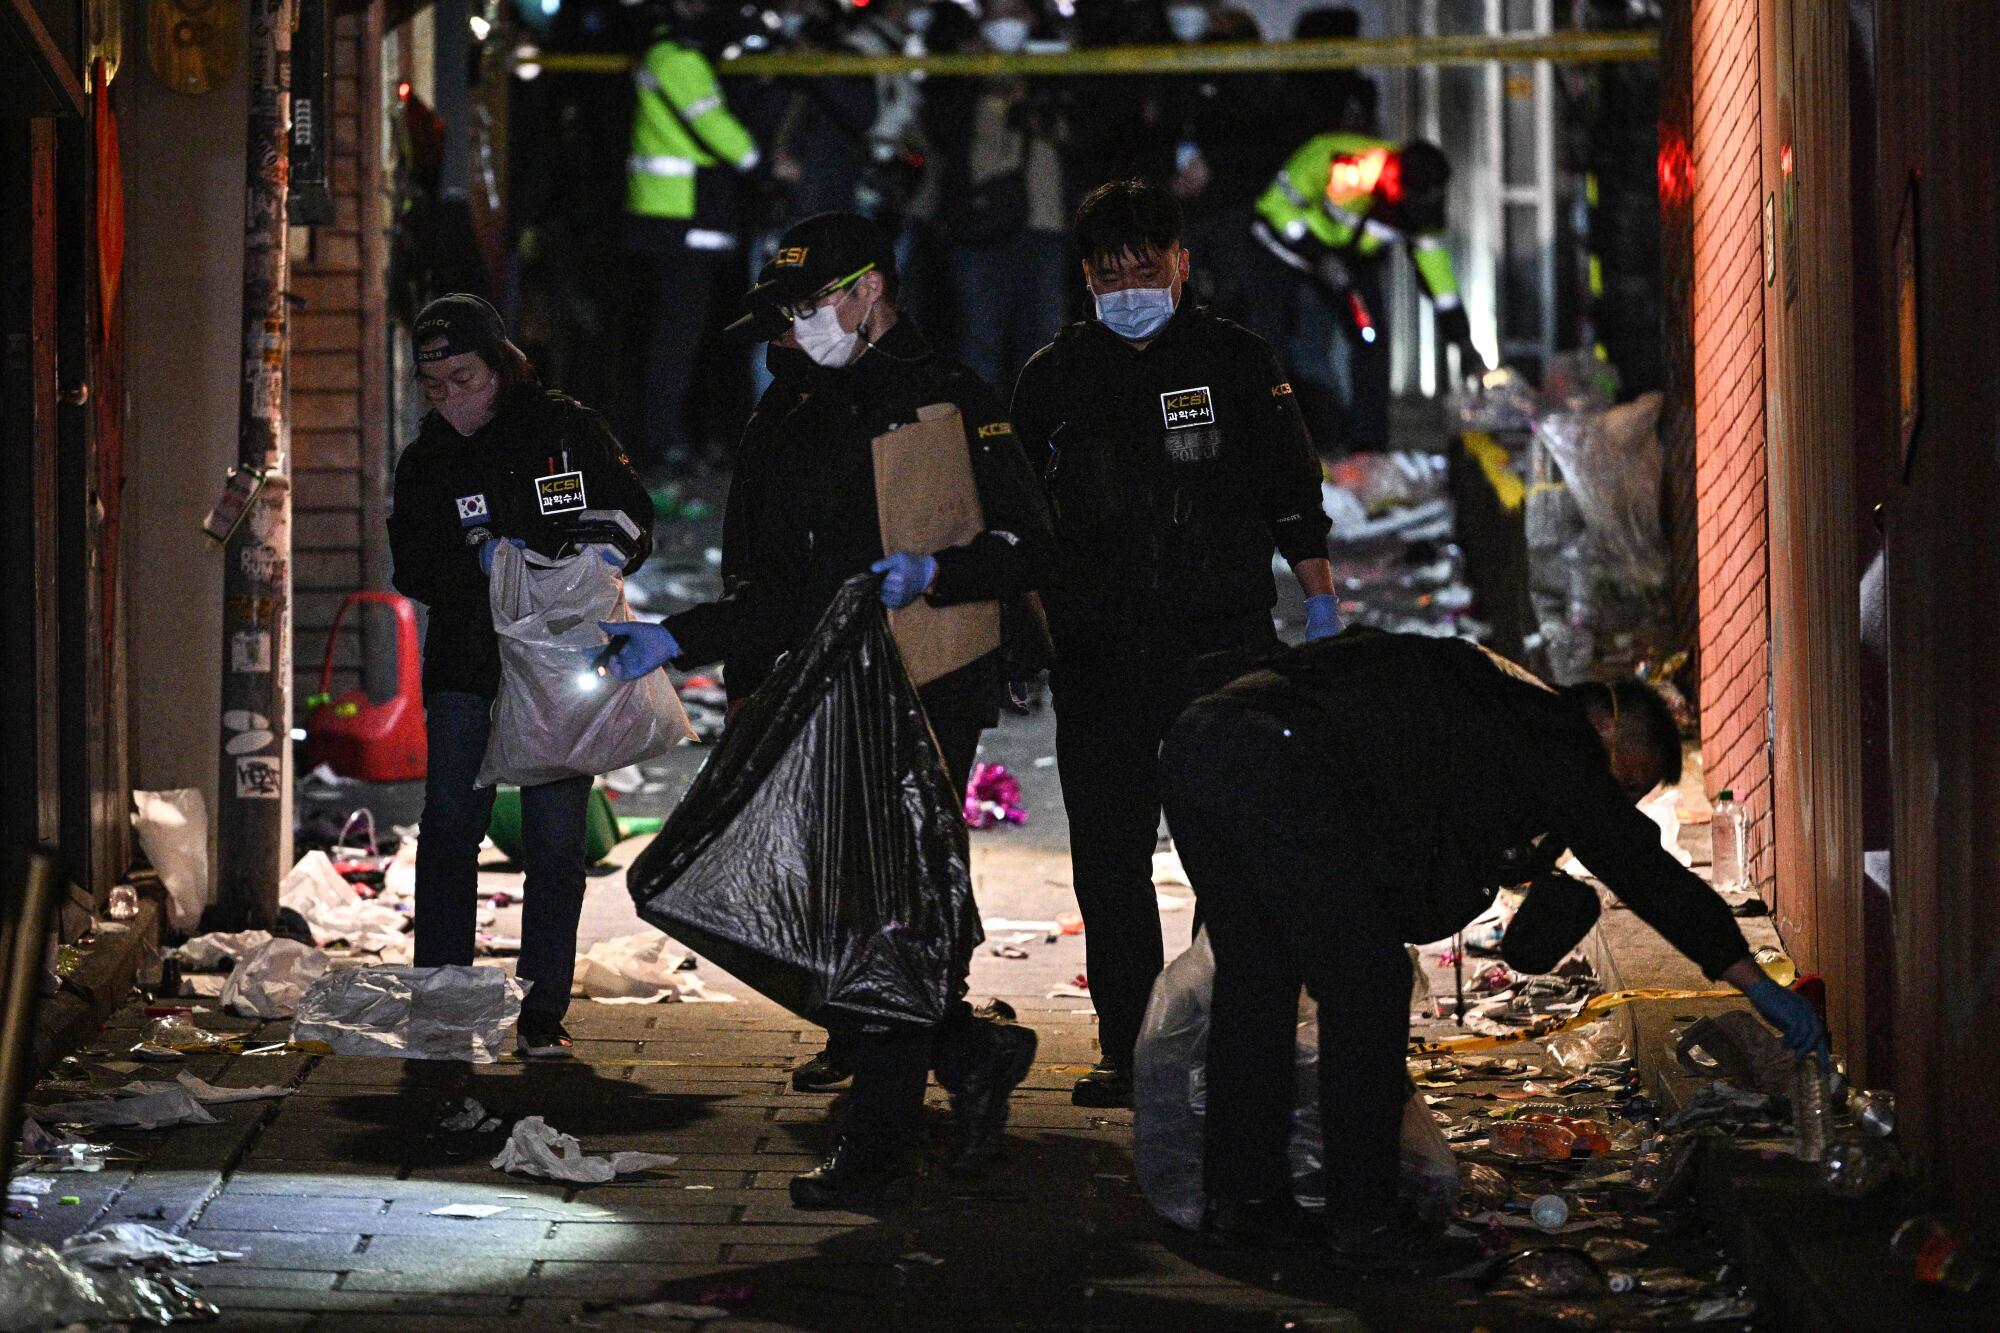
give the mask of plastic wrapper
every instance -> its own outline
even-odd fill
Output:
[[[604,1183],[623,1175],[671,1165],[679,1159],[675,1156],[635,1151],[616,1152],[604,1157],[584,1154],[578,1140],[547,1125],[541,1116],[529,1116],[515,1124],[508,1141],[490,1164],[497,1170],[579,1183]]]
[[[1517,371],[1502,366],[1461,384],[1451,396],[1450,409],[1460,431],[1475,430],[1491,432],[1523,431],[1532,428],[1541,401],[1535,390]]]
[[[639,915],[794,1013],[832,1030],[936,1024],[954,998],[959,975],[982,936],[973,904],[962,799],[946,775],[917,696],[890,635],[873,576],[846,583],[808,640],[789,654],[742,709],[663,830],[629,870],[628,881]]]
[[[137,1095],[56,1104],[41,1108],[39,1115],[52,1122],[100,1127],[122,1127],[149,1130],[188,1124],[208,1124],[216,1121],[186,1087],[169,1084],[157,1091],[148,1091]]]
[[[163,1263],[177,1265],[211,1264],[243,1258],[243,1251],[213,1249],[140,1222],[118,1222],[66,1238],[61,1242],[60,1251],[64,1258],[96,1268],[113,1268],[131,1264]]]
[[[196,789],[133,792],[133,827],[149,862],[159,875],[168,895],[170,924],[181,933],[194,931],[208,899],[209,881],[207,822],[202,793]]]
[[[362,898],[353,885],[341,876],[323,850],[305,853],[279,885],[279,906],[297,911],[305,920],[316,944],[326,946],[344,941],[351,949],[372,952],[401,945],[409,918],[392,907]]]
[[[336,1054],[491,1063],[518,1017],[525,986],[496,967],[450,966],[437,968],[379,967],[338,970],[323,976],[304,997],[293,1027],[294,1042],[321,1041]]]
[[[1592,554],[1602,564],[1605,576],[1631,586],[1654,587],[1665,583],[1667,554],[1659,513],[1663,458],[1656,429],[1663,399],[1656,391],[1628,403],[1599,412],[1559,413],[1542,420],[1536,434],[1558,464],[1584,521]]]
[[[324,952],[292,940],[272,939],[252,950],[233,968],[219,999],[224,1008],[246,1017],[273,1019],[293,1017],[306,993],[327,972],[330,961]]]
[[[490,580],[491,607],[503,672],[488,745],[476,783],[482,788],[500,783],[529,786],[576,776],[595,776],[658,757],[694,733],[665,673],[656,671],[629,683],[596,672],[591,663],[609,642],[597,622],[630,621],[621,576],[592,549],[556,562],[506,543],[498,543]]]
[[[171,1278],[124,1270],[97,1271],[43,1244],[0,1234],[0,1333],[32,1333],[73,1324],[101,1324],[117,1322],[157,1325],[211,1321],[220,1316],[217,1310]]]
[[[1204,932],[1165,969],[1153,988],[1135,1053],[1133,1155],[1138,1182],[1147,1200],[1166,1219],[1191,1230],[1199,1226],[1204,1207],[1202,1160],[1206,1096],[1205,1065],[1215,961]],[[1456,1209],[1461,1189],[1460,1166],[1421,1097],[1410,1097],[1403,1114],[1400,1194],[1421,1220],[1441,1230]],[[1301,1207],[1324,1207],[1323,1144],[1319,1113],[1319,1042],[1316,1010],[1309,999],[1302,999],[1295,1063],[1295,1105],[1289,1151],[1294,1196]]]
[[[689,956],[671,951],[668,937],[655,933],[642,933],[596,942],[575,960],[574,989],[587,997],[604,1003],[707,1002],[733,1002],[734,996],[709,993],[701,979],[686,966]]]
[[[175,951],[175,956],[183,968],[214,969],[240,961],[246,954],[274,938],[269,931],[249,930],[241,932],[204,934],[188,940]]]

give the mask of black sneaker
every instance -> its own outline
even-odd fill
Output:
[[[550,1016],[524,1012],[517,1025],[517,1050],[524,1059],[567,1059],[573,1056],[573,1041],[560,1021]]]
[[[832,1089],[848,1081],[854,1075],[851,1066],[830,1046],[791,1072],[791,1083],[794,1090],[806,1092]]]
[[[1201,1233],[1213,1243],[1262,1250],[1298,1250],[1325,1247],[1324,1231],[1291,1197],[1269,1199],[1212,1199],[1205,1207],[1201,1225]]]
[[[953,1143],[948,1169],[961,1174],[977,1171],[998,1154],[1007,1121],[1010,1095],[1031,1069],[1039,1041],[1033,1029],[1013,1025],[983,1024],[983,1048],[977,1061],[950,1090],[953,1113]]]
[[[1105,1062],[1099,1064],[1075,1083],[1072,1092],[1072,1104],[1081,1107],[1103,1109],[1130,1108],[1132,1104],[1132,1084],[1129,1072],[1116,1064]]]
[[[863,1209],[906,1197],[912,1184],[902,1152],[849,1135],[841,1135],[818,1166],[793,1178],[788,1186],[793,1206],[803,1209]]]

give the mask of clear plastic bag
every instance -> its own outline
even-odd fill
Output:
[[[1628,403],[1604,410],[1553,414],[1537,425],[1537,437],[1557,462],[1586,528],[1588,553],[1599,567],[1597,575],[1628,587],[1653,589],[1665,585],[1668,558],[1659,510],[1663,459],[1657,428],[1663,398],[1655,391]]]
[[[1205,1065],[1215,961],[1204,932],[1165,969],[1153,989],[1135,1054],[1133,1153],[1138,1182],[1149,1203],[1164,1217],[1190,1230],[1199,1226],[1204,1206],[1202,1160],[1206,1094]],[[1413,1095],[1405,1105],[1402,1129],[1402,1166],[1399,1193],[1420,1219],[1440,1229],[1449,1221],[1461,1191],[1461,1173],[1456,1159],[1422,1099]],[[1300,1205],[1314,1209],[1325,1204],[1322,1164],[1323,1143],[1319,1113],[1319,1043],[1316,1010],[1310,999],[1302,999],[1295,1064],[1295,1105],[1289,1150],[1294,1196]]]
[[[490,603],[502,661],[502,680],[493,711],[491,737],[476,783],[482,787],[506,783],[525,787],[576,776],[595,776],[660,756],[694,733],[665,673],[659,671],[628,683],[594,671],[591,659],[608,644],[598,622],[630,621],[621,576],[592,548],[558,562],[503,542],[497,544],[491,575]]]
[[[238,962],[224,986],[219,1002],[223,1007],[246,1017],[273,1019],[293,1017],[307,992],[331,966],[329,956],[320,950],[289,939],[272,939],[253,949]]]
[[[149,863],[160,876],[168,894],[170,923],[177,932],[190,933],[195,929],[208,899],[209,885],[208,831],[203,794],[198,788],[133,792],[132,823]]]

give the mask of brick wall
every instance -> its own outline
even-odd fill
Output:
[[[336,211],[334,224],[313,229],[310,250],[292,265],[292,290],[305,304],[292,315],[291,395],[294,496],[295,700],[316,691],[326,637],[340,602],[349,591],[382,583],[386,538],[381,525],[381,383],[379,278],[380,202],[379,133],[370,118],[379,119],[379,21],[372,8],[336,16],[331,66],[335,83],[330,176]],[[336,657],[334,692],[360,685],[363,636],[344,633]]]
[[[1708,792],[1732,788],[1752,813],[1754,874],[1767,895],[1772,882],[1771,764],[1767,740],[1769,681],[1769,607],[1764,363],[1761,147],[1758,6],[1737,0],[1691,0],[1693,255],[1695,276],[1691,296],[1696,454],[1695,501],[1699,554],[1700,708]]]

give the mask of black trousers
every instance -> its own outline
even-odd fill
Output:
[[[961,1072],[979,1059],[986,1022],[974,1018],[968,1005],[960,998],[937,1029],[835,1037],[828,1046],[854,1068],[854,1079],[847,1103],[848,1133],[897,1151],[914,1141],[920,1121],[925,1087],[932,1069],[946,1087],[955,1087]],[[979,719],[932,719],[932,726],[954,792],[964,793],[984,725]],[[957,979],[962,992],[965,979]]]
[[[1293,1102],[1298,993],[1302,984],[1320,1006],[1320,1100],[1329,1216],[1378,1217],[1396,1198],[1401,1117],[1409,1094],[1405,1061],[1412,966],[1381,890],[1362,877],[1366,830],[1351,830],[1303,776],[1308,771],[1285,724],[1264,711],[1212,696],[1186,711],[1167,737],[1161,764],[1168,822],[1199,901],[1216,965],[1206,1076],[1204,1183],[1209,1198],[1272,1199],[1290,1193],[1287,1147]]]
[[[627,247],[644,259],[650,269],[653,304],[646,344],[641,433],[636,441],[641,461],[650,465],[683,463],[695,453],[697,444],[690,423],[690,393],[719,283],[730,294],[740,285],[740,255],[736,248],[719,249],[689,244],[690,236],[713,245],[722,233],[683,221],[633,216],[627,219]]]
[[[1206,678],[1198,663],[1203,649],[1249,655],[1278,643],[1267,612],[1258,614],[1196,646],[1170,653],[1092,660],[1059,648],[1052,686],[1057,723],[1056,750],[1070,836],[1073,885],[1085,926],[1087,972],[1103,1060],[1129,1070],[1146,1003],[1163,965],[1163,941],[1151,866],[1163,806],[1158,785],[1160,742],[1181,711],[1215,682]]]

